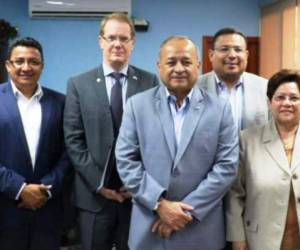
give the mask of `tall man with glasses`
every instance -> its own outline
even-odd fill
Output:
[[[63,119],[64,95],[39,85],[38,81],[44,67],[42,46],[36,40],[27,37],[16,41],[10,46],[6,68],[10,77],[10,81],[0,85],[0,221],[0,250],[59,250],[61,230],[62,213],[61,208],[61,193],[65,174],[71,168],[64,145],[63,134]]]
[[[209,55],[212,65],[213,71],[201,76],[199,83],[201,87],[214,94],[228,100],[230,103],[236,127],[241,130],[253,125],[260,125],[265,123],[268,121],[269,117],[266,94],[267,80],[252,73],[245,72],[247,66],[248,54],[246,36],[242,33],[232,28],[223,28],[214,35],[213,42],[213,48],[209,51]]]
[[[85,250],[110,250],[114,244],[117,249],[128,249],[127,245],[129,225],[131,210],[131,198],[122,183],[116,170],[116,164],[114,152],[115,142],[117,138],[124,105],[127,99],[132,95],[150,88],[158,84],[158,79],[153,74],[129,65],[129,59],[135,43],[135,31],[131,20],[126,15],[115,13],[103,19],[100,28],[99,43],[103,53],[102,64],[94,69],[75,77],[69,78],[64,121],[65,139],[67,148],[75,169],[75,187],[74,191],[75,203],[79,210],[80,229],[82,242]]]

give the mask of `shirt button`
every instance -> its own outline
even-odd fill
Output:
[[[293,174],[292,178],[295,180],[298,178],[297,174]]]

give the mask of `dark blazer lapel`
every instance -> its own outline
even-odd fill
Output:
[[[4,105],[6,107],[7,113],[8,115],[12,116],[13,120],[12,118],[13,123],[10,125],[15,128],[13,130],[19,138],[19,140],[21,143],[26,154],[27,154],[30,160],[30,155],[28,146],[23,126],[22,122],[17,103],[16,97],[14,96],[12,88],[10,83],[7,83],[6,88],[3,89],[3,94],[1,98],[2,99],[3,97],[3,101],[1,101]]]
[[[129,65],[128,71],[127,88],[126,99],[127,99],[138,92],[138,81],[140,80],[139,77],[138,72],[137,72],[130,66]]]
[[[41,127],[39,140],[36,158],[36,162],[38,161],[41,149],[41,144],[42,146],[46,137],[46,133],[49,122],[51,120],[52,116],[52,106],[53,106],[50,100],[50,98],[48,98],[48,94],[43,88],[43,95],[41,99],[40,100],[42,116]]]
[[[267,151],[281,169],[290,174],[290,169],[289,164],[287,158],[285,154],[284,148],[278,134],[275,123],[276,122],[272,121],[271,122],[265,125],[262,136],[262,143],[265,144],[265,147]]]
[[[155,99],[155,103],[157,112],[162,128],[170,153],[173,160],[175,157],[175,140],[174,127],[173,120],[168,103],[165,90],[163,86],[160,86],[156,94]]]
[[[107,94],[106,86],[105,81],[105,77],[103,71],[102,65],[100,65],[98,70],[95,75],[93,81],[91,81],[92,87],[91,87],[92,89],[91,90],[95,92],[104,107],[105,107],[105,105],[108,110],[110,109],[109,100]]]
[[[205,103],[203,103],[203,98],[202,93],[198,88],[194,88],[194,93],[193,91],[192,97],[190,101],[190,106],[185,118],[182,129],[181,137],[174,165],[176,166],[180,160],[184,153],[192,137],[199,122],[200,117],[201,117],[204,110]]]

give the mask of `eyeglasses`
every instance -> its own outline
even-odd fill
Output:
[[[131,40],[132,42],[132,39],[127,37],[121,36],[108,36],[110,37],[101,36],[105,41],[109,43],[113,43],[117,41],[118,41],[123,44],[126,44],[130,42]]]
[[[230,53],[232,49],[236,54],[241,54],[245,52],[247,50],[240,47],[237,47],[233,46],[235,47],[225,46],[221,46],[223,47],[215,48],[213,49],[215,50],[222,54],[226,55]]]
[[[14,67],[18,68],[23,67],[26,63],[31,67],[38,67],[42,65],[42,62],[38,60],[33,59],[27,60],[22,59],[18,59],[16,60],[9,60],[9,61]]]
[[[296,103],[300,102],[300,96],[290,96],[280,95],[276,95],[278,96],[273,96],[273,100],[277,102],[283,102],[287,100],[293,104],[298,104]]]

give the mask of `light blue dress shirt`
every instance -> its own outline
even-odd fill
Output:
[[[193,92],[193,88],[185,98],[181,106],[180,107],[176,104],[177,99],[173,94],[172,96],[166,87],[166,94],[168,101],[173,120],[174,126],[174,133],[176,141],[176,147],[177,149],[180,143],[182,128],[184,121],[190,105],[190,100]]]
[[[227,86],[226,83],[223,82],[215,75],[217,91],[218,95],[226,100],[230,102],[233,117],[236,128],[239,130],[243,129],[242,119],[243,115],[243,108],[244,102],[243,104],[244,97],[243,76],[240,77],[239,82],[238,80],[230,90]]]

